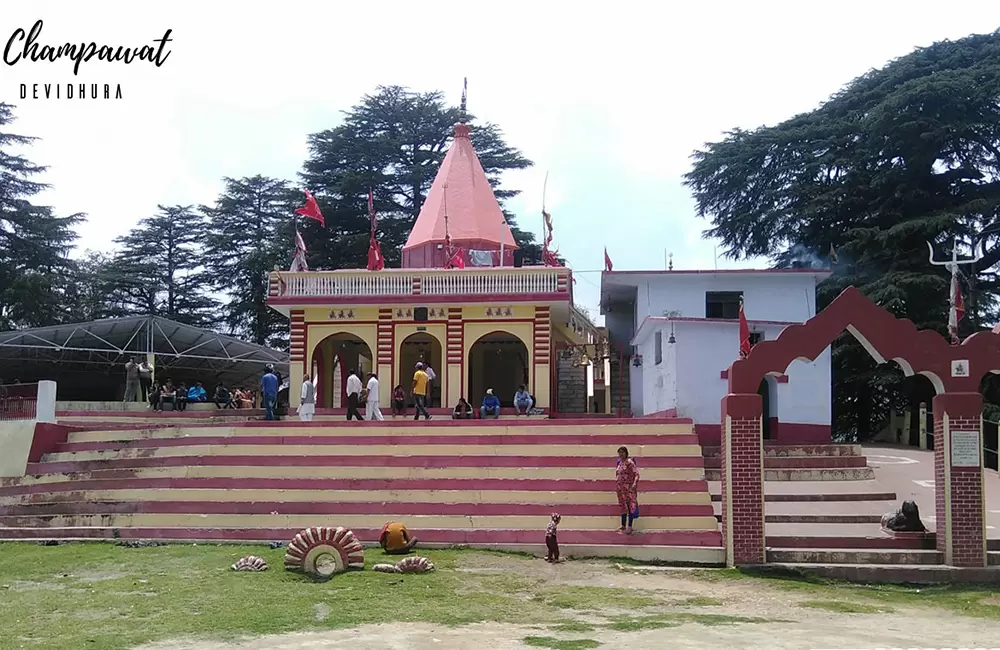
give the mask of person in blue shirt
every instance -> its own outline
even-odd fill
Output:
[[[492,387],[486,391],[480,411],[481,418],[484,419],[488,416],[494,419],[498,419],[500,414],[500,401],[493,393]]]
[[[187,400],[190,402],[207,402],[207,393],[202,384],[199,381],[196,385],[189,387],[187,394]]]
[[[274,412],[278,395],[278,379],[274,372],[273,366],[269,364],[267,367],[260,384],[264,409],[265,409],[265,420],[276,420]]]

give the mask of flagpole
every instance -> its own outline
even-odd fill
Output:
[[[547,223],[545,218],[546,210],[546,202],[547,182],[549,173],[547,170],[546,172],[543,184],[542,207],[543,226],[542,235],[544,241],[548,234],[547,229]]]

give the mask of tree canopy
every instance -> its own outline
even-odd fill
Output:
[[[0,330],[21,327],[33,327],[72,320],[71,310],[67,308],[66,293],[72,289],[75,264],[67,257],[77,237],[74,228],[85,219],[83,214],[58,217],[52,208],[35,204],[31,200],[49,186],[34,180],[47,169],[33,163],[13,149],[31,144],[35,138],[15,134],[7,130],[15,119],[12,105],[0,102]]]
[[[964,242],[967,254],[974,241],[983,258],[974,268],[964,267],[967,316],[959,329],[963,336],[996,319],[1000,228],[996,228],[1000,186],[1000,32],[938,43],[915,51],[853,80],[816,109],[773,126],[734,131],[694,154],[694,166],[685,179],[693,193],[699,214],[712,222],[704,236],[719,239],[730,259],[767,255],[781,268],[835,251],[834,277],[820,285],[817,307],[822,308],[846,286],[855,285],[878,304],[921,327],[947,331],[948,279],[945,270],[929,265],[927,241],[935,244],[939,259],[949,255],[953,240]],[[864,437],[876,432],[900,383],[898,376],[876,368],[854,340],[844,340],[834,348],[835,426],[842,435]]]
[[[375,208],[379,217],[380,244],[388,266],[399,266],[401,251],[450,144],[455,125],[462,117],[460,109],[446,105],[441,92],[415,92],[399,86],[381,86],[344,114],[343,122],[338,126],[309,136],[309,155],[301,173],[302,183],[315,193],[323,211],[330,233],[319,235],[318,224],[307,224],[310,265],[325,268],[362,268],[366,265],[369,230],[367,199],[369,189],[373,190]],[[499,127],[489,123],[476,125],[475,116],[467,115],[473,144],[502,209],[505,201],[520,192],[501,187],[502,171],[531,167],[532,163],[521,152],[507,144]],[[525,264],[541,264],[541,248],[535,243],[533,234],[517,230],[513,214],[504,210],[518,245],[525,251]]]

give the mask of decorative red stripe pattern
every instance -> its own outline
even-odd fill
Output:
[[[5,539],[59,538],[82,539],[99,539],[115,537],[122,539],[220,540],[265,542],[290,538],[299,532],[298,528],[96,528],[35,527],[31,528],[9,528],[2,531]],[[623,536],[613,530],[581,530],[561,529],[558,534],[561,546],[584,545],[717,547],[721,546],[721,534],[717,531],[644,531],[641,535]],[[538,530],[505,529],[501,530],[486,530],[420,529],[420,540],[423,544],[460,545],[482,545],[492,547],[499,545],[541,545]],[[364,543],[376,543],[382,528],[366,529],[352,528],[353,533]]]
[[[412,295],[422,295],[422,281],[421,276],[417,275],[412,278]]]
[[[392,365],[394,356],[393,343],[394,336],[393,313],[392,308],[379,308],[379,318],[377,326],[377,365]]]
[[[540,306],[535,308],[533,343],[535,365],[549,365],[551,339],[550,328],[550,308],[547,306]]]
[[[464,361],[464,336],[463,313],[461,307],[449,307],[447,321],[447,363],[461,365]]]
[[[306,339],[306,330],[304,310],[292,310],[290,314],[290,362],[292,366],[299,363],[303,364],[302,372],[308,372],[304,366],[306,357],[305,351]]]

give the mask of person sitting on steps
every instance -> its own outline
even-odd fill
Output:
[[[484,397],[480,411],[481,418],[484,419],[488,416],[494,419],[499,419],[500,413],[500,401],[493,393],[493,388],[488,388]]]
[[[460,397],[458,402],[453,411],[453,419],[473,419],[473,410],[470,404],[462,397]]]
[[[525,386],[522,384],[514,396],[514,404],[517,416],[523,412],[527,416],[533,405],[532,397],[527,391]]]
[[[391,413],[393,416],[400,415],[406,417],[406,395],[403,386],[400,384],[393,389],[391,400]]]

